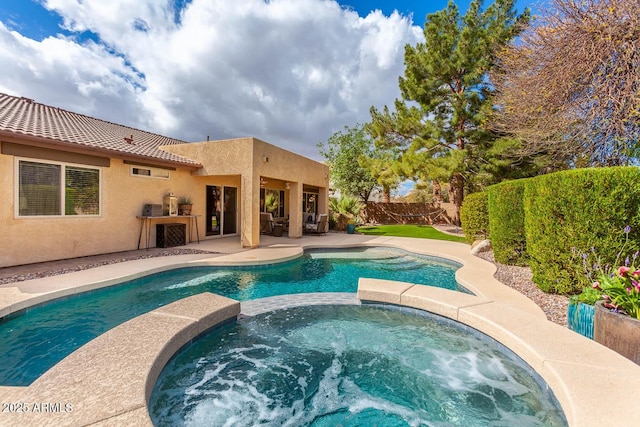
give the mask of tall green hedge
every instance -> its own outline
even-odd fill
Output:
[[[577,293],[589,282],[584,274],[578,254],[593,251],[602,262],[611,265],[616,259],[626,236],[623,230],[628,224],[631,228],[628,247],[635,251],[640,247],[640,169],[633,167],[616,167],[569,170],[541,176],[526,181],[524,191],[524,201],[526,240],[534,282],[544,291],[556,293]]]
[[[524,266],[528,265],[528,256],[525,230],[523,196],[526,179],[507,181],[491,186],[487,189],[489,212],[489,220],[491,231],[491,242],[495,258],[498,262],[509,265],[519,265]]]
[[[466,239],[470,244],[477,240],[482,240],[489,237],[489,221],[487,197],[487,192],[479,192],[466,195],[460,210],[460,217],[462,228]]]

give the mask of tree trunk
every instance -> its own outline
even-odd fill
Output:
[[[442,195],[441,186],[438,180],[433,180],[433,199],[435,203],[440,204],[442,203]]]
[[[461,173],[456,173],[452,178],[450,182],[450,200],[454,205],[454,214],[452,218],[452,222],[456,225],[461,225],[460,218],[460,208],[462,204],[464,195],[464,179]]]
[[[389,186],[388,185],[384,185],[383,188],[382,201],[385,203],[390,203],[391,201],[391,191]]]

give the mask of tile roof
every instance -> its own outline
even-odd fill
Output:
[[[47,140],[61,142],[103,152],[107,154],[114,154],[154,160],[188,166],[199,166],[198,162],[161,150],[159,146],[168,145],[183,144],[187,142],[109,122],[38,103],[28,98],[12,96],[0,93],[0,134],[12,133],[17,136],[22,135]]]

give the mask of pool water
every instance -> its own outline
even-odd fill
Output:
[[[461,290],[454,278],[459,264],[436,258],[422,256],[397,249],[377,247],[345,250],[313,250],[305,252],[303,257],[286,263],[257,267],[225,267],[187,268],[151,275],[119,285],[55,301],[0,319],[0,385],[29,385],[56,363],[87,342],[110,329],[130,319],[182,298],[204,292],[211,292],[242,301],[277,295],[312,292],[356,292],[359,277],[397,280]]]
[[[149,411],[155,425],[166,426],[375,426],[566,426],[567,422],[555,398],[534,371],[508,349],[478,332],[432,315],[428,316],[364,305],[299,307],[246,318],[214,330],[183,349],[166,366],[156,382],[149,404]]]

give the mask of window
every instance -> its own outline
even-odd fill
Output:
[[[303,213],[317,213],[317,200],[318,194],[316,193],[303,192],[303,204],[302,209]]]
[[[131,173],[134,175],[147,176],[151,176],[151,170],[149,169],[140,168],[132,167],[131,169]]]
[[[22,160],[18,160],[18,199],[17,204],[18,216],[83,216],[100,214],[100,169],[60,163],[47,163]]]
[[[133,176],[152,177],[150,178],[170,179],[170,171],[166,169],[138,166],[131,166],[130,173]]]

